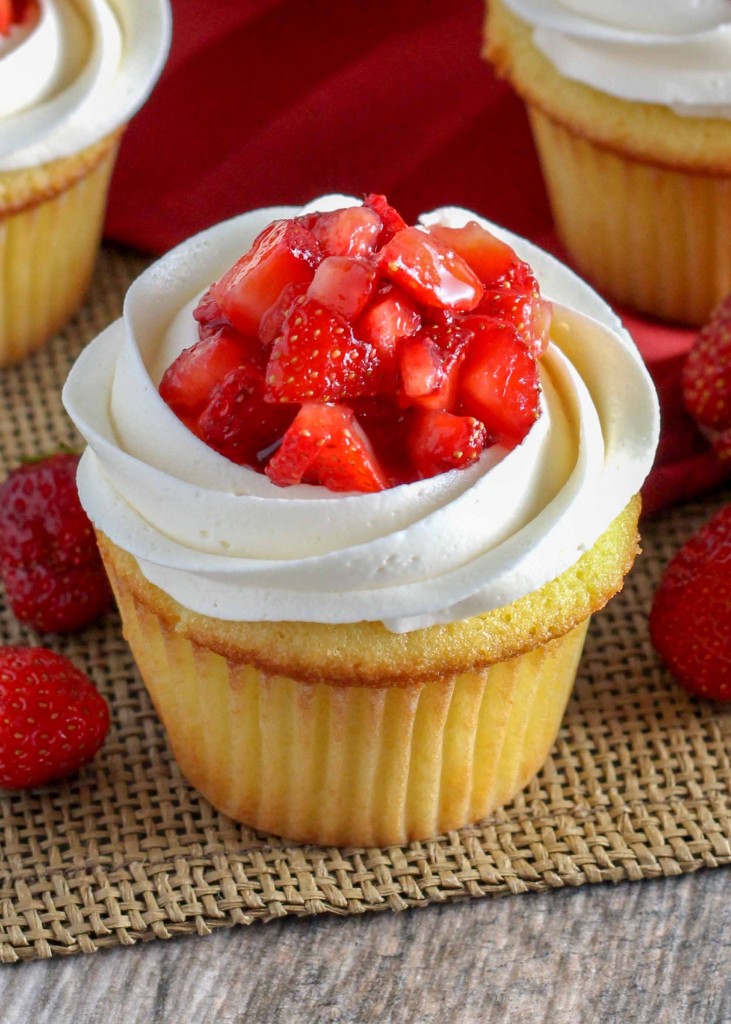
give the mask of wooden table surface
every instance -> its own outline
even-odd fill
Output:
[[[731,1020],[731,873],[719,868],[679,878],[476,901],[401,913],[368,914],[361,917],[296,919],[219,931],[208,937],[190,937],[69,958],[0,967],[0,1021],[4,1024],[172,1024],[227,1024],[244,1020],[248,1024],[322,1024],[371,1021],[464,1024],[483,1021],[540,1024],[641,1024],[729,1024]]]

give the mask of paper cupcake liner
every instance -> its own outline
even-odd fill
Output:
[[[527,106],[558,234],[579,270],[601,290],[614,299],[662,319],[696,325],[704,323],[717,303],[731,291],[731,177],[676,170],[632,159],[577,135],[536,107]]]
[[[108,189],[121,135],[116,133],[72,157],[53,162],[40,168],[0,173],[0,367],[17,362],[40,347],[71,318],[81,303],[89,284],[101,236]]]
[[[524,787],[543,764],[554,741],[572,687],[589,619],[584,620],[563,636],[518,657],[498,663],[485,670],[407,686],[370,687],[309,683],[267,674],[250,665],[233,661],[180,634],[130,591],[108,558],[108,566],[131,651],[162,720],[183,775],[219,810],[247,825],[291,839],[327,845],[379,846],[423,839],[480,819],[507,802]]]

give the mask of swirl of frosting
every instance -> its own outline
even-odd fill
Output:
[[[328,195],[304,208],[274,208],[252,212],[203,232],[160,259],[130,287],[122,316],[81,354],[63,390],[66,408],[88,443],[79,471],[80,498],[95,526],[135,557],[144,576],[192,611],[227,620],[349,622],[380,620],[397,632],[453,621],[509,603],[560,574],[594,543],[640,486],[650,468],[658,435],[657,402],[648,375],[630,339],[604,302],[569,270],[546,253],[466,211],[450,207],[424,216],[421,222],[459,226],[474,218],[511,244],[534,267],[544,292],[556,301],[551,346],[542,361],[543,411],[523,443],[511,452],[493,446],[473,466],[373,494],[337,494],[317,486],[276,487],[266,476],[226,460],[189,432],[160,398],[156,386],[166,366],[197,337],[191,311],[200,293],[241,255],[270,220],[355,203],[348,197]]]
[[[533,42],[562,75],[621,99],[664,105],[682,116],[731,118],[731,2],[727,0],[650,0],[641,4],[628,0],[504,0],[505,5],[533,28]]]
[[[124,124],[145,101],[160,73],[170,45],[171,21],[168,0],[38,0],[38,15],[13,28],[8,37],[0,42],[0,170],[16,170],[75,154]]]

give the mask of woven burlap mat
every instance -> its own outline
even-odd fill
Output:
[[[212,809],[182,778],[122,637],[117,615],[71,639],[42,638],[90,673],[111,704],[113,725],[107,742],[95,761],[72,781],[25,793],[0,793],[0,963],[92,951],[111,946],[281,917],[329,912],[342,915],[587,884],[670,876],[731,863],[731,710],[689,699],[659,666],[647,639],[646,616],[660,569],[683,540],[731,494],[727,494],[679,508],[643,526],[644,553],[619,596],[593,621],[573,698],[557,743],[542,773],[515,802],[476,826],[401,848],[350,850],[297,846],[237,825]],[[0,372],[0,478],[22,458],[78,442],[59,402],[60,385],[80,347],[120,313],[125,287],[145,267],[145,259],[113,248],[102,252],[90,300],[70,327],[42,352],[19,367]],[[3,643],[37,643],[38,638],[18,625],[0,596],[0,632]]]

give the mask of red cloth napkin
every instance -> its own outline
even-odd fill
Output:
[[[544,242],[551,230],[550,212],[523,105],[479,57],[483,11],[481,0],[394,0],[339,4],[324,0],[214,0],[173,0],[174,30],[171,56],[155,93],[127,129],[112,185],[106,227],[107,237],[157,254],[217,221],[259,206],[300,203],[325,192],[384,192],[409,220],[425,209],[448,204],[468,207],[520,234]],[[679,370],[693,333],[623,314],[657,384],[662,407],[663,431],[656,467],[645,488],[645,504],[649,512],[717,485],[731,469],[722,467],[683,409],[680,397]]]

